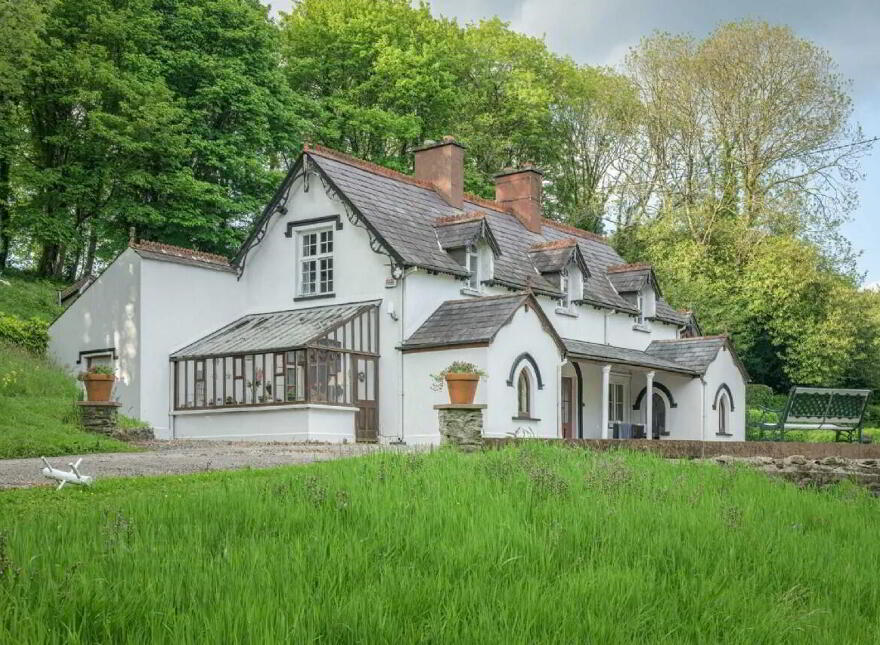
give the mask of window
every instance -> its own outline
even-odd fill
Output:
[[[624,416],[624,410],[625,388],[623,383],[609,383],[609,423],[620,423],[625,421]]]
[[[299,295],[304,296],[332,294],[334,290],[333,261],[333,228],[322,230],[304,232],[300,234],[301,245],[300,270],[300,284]]]
[[[569,275],[567,269],[561,272],[560,277],[560,290],[563,295],[559,302],[559,306],[566,309],[570,309],[571,300]]]
[[[469,248],[466,257],[466,267],[470,273],[468,280],[468,288],[478,292],[481,286],[480,273],[480,260],[478,251],[474,248]]]
[[[638,292],[636,300],[636,305],[639,312],[638,314],[637,323],[639,325],[644,325],[645,320],[644,315],[644,301],[643,296],[641,292]]]
[[[717,409],[718,407],[718,435],[729,435],[729,401],[726,393],[722,393],[719,399]]]
[[[86,369],[87,371],[95,367],[101,366],[104,367],[113,367],[112,356],[110,353],[100,353],[102,354],[97,354],[85,356],[86,362]]]
[[[523,418],[532,418],[530,404],[531,401],[530,382],[527,369],[523,368],[520,373],[517,383],[517,389],[518,405],[517,416]]]

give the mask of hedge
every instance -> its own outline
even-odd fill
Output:
[[[21,347],[35,353],[42,354],[46,351],[49,339],[47,323],[37,318],[23,319],[13,315],[0,314],[0,341]]]

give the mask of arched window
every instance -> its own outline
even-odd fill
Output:
[[[729,415],[730,403],[729,398],[726,392],[723,392],[719,398],[717,409],[718,413],[718,435],[729,435]]]
[[[518,410],[517,417],[531,418],[531,402],[530,381],[527,368],[523,368],[520,372],[517,383]]]

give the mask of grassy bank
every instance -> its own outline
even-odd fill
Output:
[[[37,318],[50,323],[63,309],[57,303],[58,291],[66,287],[66,284],[35,277],[30,274],[8,269],[0,276],[0,313],[17,316],[22,319]]]
[[[52,642],[422,642],[515,643],[556,642],[871,643],[880,629],[880,591],[876,584],[880,547],[875,539],[878,501],[846,485],[831,492],[802,491],[751,471],[623,453],[606,454],[533,444],[480,454],[379,455],[289,469],[101,482],[92,490],[26,490],[0,493],[0,532],[5,533],[5,575],[0,581],[0,641],[21,643]]]
[[[79,423],[75,406],[79,391],[76,381],[45,359],[9,345],[0,344],[0,458],[30,457],[43,455],[50,456],[90,452],[111,452],[132,450],[128,444],[84,431]]]

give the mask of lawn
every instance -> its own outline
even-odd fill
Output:
[[[84,431],[79,423],[75,402],[79,397],[80,390],[75,380],[43,357],[36,356],[21,349],[0,343],[0,459],[6,458],[61,455],[80,453],[128,451],[135,449],[122,442]]]
[[[617,643],[640,642],[749,643],[869,643],[880,633],[880,545],[876,539],[878,500],[848,484],[826,492],[802,490],[752,471],[623,452],[599,453],[537,443],[471,455],[442,451],[426,454],[384,454],[294,468],[100,482],[92,489],[37,489],[0,492],[0,528],[6,547],[0,551],[0,642],[130,643],[415,642],[446,643]]]

